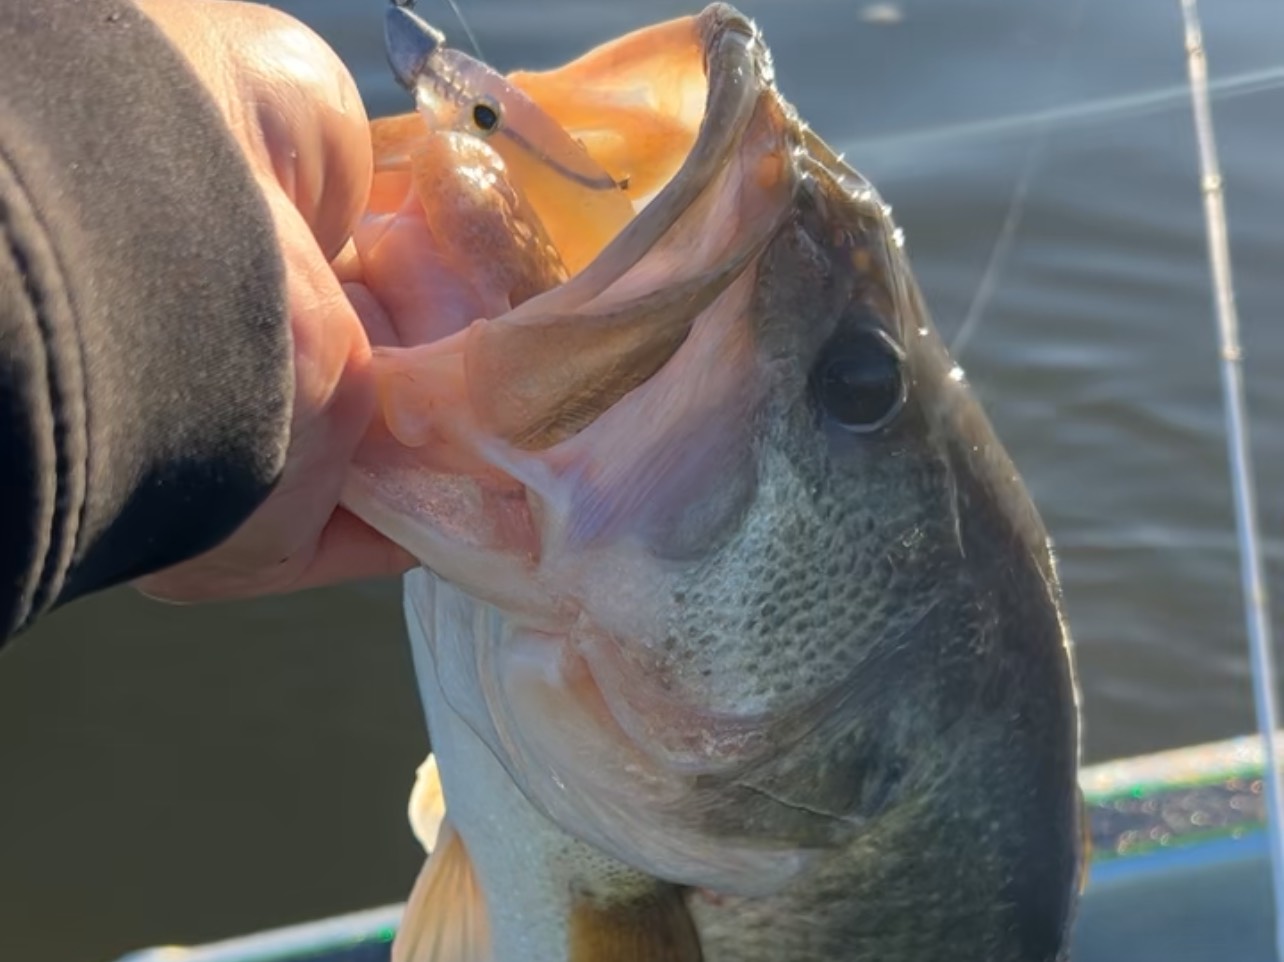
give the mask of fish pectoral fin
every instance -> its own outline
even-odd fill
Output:
[[[409,799],[408,814],[412,830],[425,851],[431,853],[437,846],[446,812],[445,803],[435,756],[430,753],[417,771],[416,780]]]
[[[603,904],[589,898],[580,898],[573,903],[570,920],[568,962],[701,962],[703,955],[698,936],[682,890],[670,885],[658,885],[652,892],[623,902]]]
[[[447,818],[441,823],[437,838],[437,845],[422,869],[407,901],[401,924],[392,947],[391,962],[491,962],[490,935],[483,895],[470,858],[462,841]]]

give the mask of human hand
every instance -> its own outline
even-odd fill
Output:
[[[372,164],[367,118],[354,81],[335,53],[309,29],[279,10],[230,0],[135,0],[185,56],[221,110],[269,205],[283,255],[294,356],[295,394],[290,443],[283,475],[273,493],[232,537],[206,554],[135,582],[148,595],[170,601],[201,601],[289,591],[350,579],[396,574],[414,565],[414,558],[337,505],[344,474],[374,411],[374,389],[369,370],[370,339],[330,263],[343,249],[369,198]]]

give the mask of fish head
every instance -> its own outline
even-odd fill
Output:
[[[500,315],[479,317],[445,337],[378,355],[383,411],[350,476],[344,503],[478,603],[452,614],[425,595],[418,606],[446,698],[494,753],[529,800],[564,830],[663,880],[751,897],[776,892],[898,813],[978,825],[1005,824],[1013,862],[1041,844],[1060,914],[1074,877],[1076,728],[1073,680],[1049,541],[1024,486],[927,315],[890,210],[875,190],[805,125],[776,89],[770,55],[751,21],[718,4],[631,49],[669,52],[680,64],[622,84],[628,58],[598,56],[595,71],[573,63],[573,85],[551,74],[523,81],[533,101],[568,126],[591,114],[616,182],[628,181],[631,112],[647,101],[646,76],[700,78],[704,107],[688,138],[673,137],[673,174],[584,268]],[[1024,794],[1015,807],[992,788],[997,777]],[[662,168],[648,142],[639,167]]]

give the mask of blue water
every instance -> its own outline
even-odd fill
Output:
[[[1011,249],[960,358],[1035,495],[1059,547],[1083,682],[1088,758],[1101,759],[1241,733],[1254,726],[1242,625],[1197,172],[1177,0],[1087,0],[1038,5],[1016,0],[902,0],[898,24],[870,22],[871,5],[835,0],[743,2],[773,47],[781,87],[824,138],[844,148],[894,205],[937,322],[948,337],[968,313],[1018,183],[1028,183]],[[404,824],[405,798],[425,744],[393,588],[370,585],[198,610],[164,607],[118,592],[63,611],[0,661],[0,960],[96,962],[138,945],[211,938],[395,900],[406,893],[421,857]],[[1206,36],[1214,80],[1231,88],[1214,105],[1229,202],[1263,524],[1276,594],[1284,549],[1284,341],[1278,282],[1284,270],[1284,6],[1276,0],[1205,0]],[[501,67],[552,65],[626,29],[695,8],[675,3],[462,1],[487,57]],[[321,31],[353,68],[374,115],[406,109],[404,96],[387,75],[381,48],[382,4],[373,0],[299,0],[281,4]],[[447,9],[421,8],[457,37]]]

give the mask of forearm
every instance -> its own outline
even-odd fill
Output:
[[[289,425],[292,379],[280,257],[265,204],[223,122],[180,56],[134,8],[122,0],[43,0],[38,4],[0,4],[0,517],[0,640],[57,603],[183,560],[219,543],[263,500],[282,468]]]

